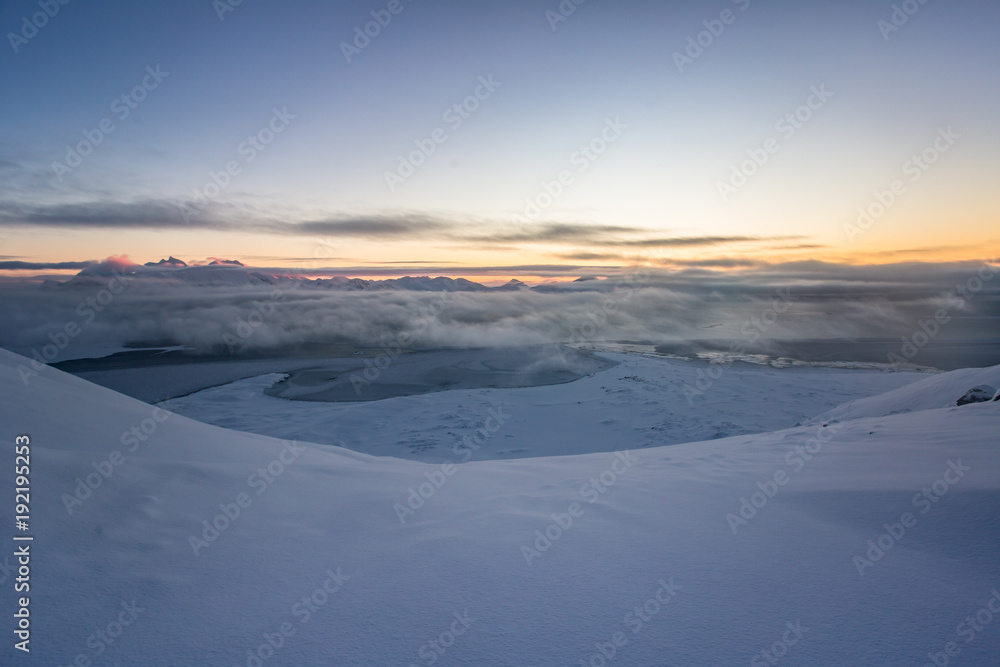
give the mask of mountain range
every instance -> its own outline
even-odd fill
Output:
[[[46,286],[57,289],[63,289],[103,287],[115,278],[130,283],[135,280],[150,285],[166,285],[200,287],[260,287],[296,284],[300,286],[331,291],[365,291],[390,290],[436,292],[476,292],[515,291],[529,288],[523,281],[513,279],[501,286],[491,287],[463,278],[416,276],[377,280],[337,276],[326,278],[314,278],[284,274],[273,270],[248,267],[237,261],[212,259],[211,263],[193,266],[172,256],[157,262],[148,262],[144,265],[100,263],[86,268],[65,282],[47,281]]]

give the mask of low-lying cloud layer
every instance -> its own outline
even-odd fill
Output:
[[[214,288],[155,285],[142,280],[108,279],[107,272],[95,267],[86,272],[94,280],[71,287],[5,286],[0,293],[0,346],[27,353],[53,344],[62,348],[57,359],[88,356],[81,352],[97,345],[138,343],[187,345],[204,352],[242,353],[314,343],[350,343],[373,346],[402,342],[406,347],[472,347],[527,345],[566,341],[646,341],[658,343],[693,339],[911,337],[921,321],[943,312],[947,319],[935,335],[942,338],[996,337],[996,323],[1000,317],[1000,273],[989,264],[925,264],[853,267],[816,263],[760,267],[736,273],[691,269],[665,274],[636,269],[607,279],[546,286],[542,289],[501,292],[329,291],[288,281],[275,286]]]

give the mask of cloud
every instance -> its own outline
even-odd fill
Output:
[[[5,201],[0,209],[0,223],[13,226],[79,228],[163,228],[170,229],[186,226],[181,210],[177,205],[171,202],[151,200],[128,202],[91,202],[60,204],[30,204]]]
[[[858,252],[853,255],[858,258],[882,258],[904,256],[939,256],[944,252],[962,252],[975,251],[980,252],[985,248],[994,248],[1000,246],[1000,239],[988,239],[978,245],[940,245],[936,246],[889,250],[882,250],[875,252]]]
[[[139,268],[127,255],[110,256],[102,261],[93,264],[80,271],[79,275],[94,276],[109,276],[121,273],[127,271],[132,271]]]
[[[769,237],[747,236],[703,236],[642,238],[654,231],[645,228],[605,225],[578,224],[547,222],[510,230],[503,230],[478,237],[466,237],[466,240],[506,243],[589,244],[613,247],[654,248],[687,247],[709,247],[727,244],[764,243],[804,239],[804,236],[775,236]],[[639,238],[621,238],[624,236],[639,236]]]
[[[738,236],[648,237],[654,230],[627,226],[556,222],[542,222],[519,226],[487,220],[458,219],[405,211],[370,215],[334,216],[322,219],[289,220],[270,217],[255,210],[210,202],[203,210],[185,212],[177,201],[146,199],[130,201],[107,200],[58,204],[30,204],[14,201],[0,202],[0,224],[10,226],[121,229],[196,229],[250,233],[366,239],[376,241],[392,240],[435,239],[468,244],[481,249],[485,243],[495,248],[507,244],[513,248],[534,244],[645,248],[708,247],[726,244],[761,243],[802,239],[798,236],[754,237]],[[487,230],[469,233],[470,228]]]
[[[431,238],[462,241],[485,242],[574,242],[598,240],[610,234],[634,233],[641,230],[626,227],[555,223],[541,224],[522,229],[504,229],[510,226],[477,220],[475,227],[492,227],[495,231],[488,234],[466,233],[470,221],[403,211],[390,214],[342,216],[294,221],[275,219],[254,210],[213,203],[201,210],[184,212],[179,201],[146,199],[131,201],[95,201],[58,204],[28,204],[17,201],[5,201],[0,208],[0,224],[13,226],[75,228],[196,229],[304,236],[326,236],[393,240]]]
[[[767,263],[761,261],[744,258],[712,258],[688,260],[672,259],[662,258],[656,262],[662,265],[691,267],[732,268],[746,268],[763,266]]]
[[[0,270],[76,270],[85,269],[96,262],[93,261],[50,262],[52,263],[36,262],[14,261],[0,261]]]
[[[417,214],[377,215],[310,220],[294,223],[271,220],[257,213],[220,205],[213,205],[187,219],[178,201],[146,199],[133,201],[95,201],[60,204],[29,204],[7,200],[0,209],[0,223],[10,226],[119,229],[176,229],[180,228],[277,234],[316,235],[378,238],[390,236],[421,236],[452,229],[456,223]]]
[[[5,287],[0,306],[0,345],[26,353],[49,342],[49,334],[63,329],[68,322],[76,322],[81,330],[71,347],[111,343],[180,344],[206,351],[227,352],[226,340],[240,340],[242,350],[286,350],[317,341],[378,346],[408,333],[410,347],[470,347],[538,344],[570,340],[587,330],[587,340],[680,341],[705,338],[740,338],[742,325],[771,307],[779,289],[788,290],[793,305],[767,331],[765,337],[777,339],[885,337],[895,340],[915,332],[918,321],[947,306],[954,316],[938,338],[967,337],[995,338],[995,323],[1000,314],[1000,272],[995,273],[964,307],[949,306],[944,295],[975,277],[982,265],[972,263],[895,265],[864,267],[807,262],[765,266],[725,272],[696,267],[674,270],[600,272],[607,279],[548,285],[540,291],[449,293],[393,291],[371,292],[329,292],[306,287],[282,286],[276,298],[272,288],[182,288],[134,281],[114,295],[114,301],[85,323],[78,309],[101,290],[99,282],[72,288],[47,289],[37,286]],[[94,274],[127,264],[129,259],[121,257],[102,262]]]
[[[379,216],[337,219],[274,225],[264,225],[258,228],[262,231],[269,231],[290,234],[340,236],[365,238],[402,237],[412,238],[428,236],[455,229],[455,223],[433,218],[425,215],[411,214],[401,214],[397,216]]]
[[[817,249],[828,248],[825,245],[812,243],[803,243],[801,244],[796,244],[779,246],[775,246],[770,249],[774,250],[794,250]]]
[[[649,247],[687,247],[710,246],[725,244],[748,243],[761,243],[779,240],[786,240],[799,239],[804,237],[796,236],[756,237],[748,236],[699,236],[693,237],[659,238],[616,241],[605,241],[605,245],[620,246]]]
[[[602,242],[614,235],[634,234],[646,231],[640,228],[610,225],[597,225],[573,223],[543,222],[514,228],[499,229],[490,234],[465,236],[465,240],[501,243],[563,243]]]
[[[584,252],[577,252],[573,253],[565,253],[554,255],[560,258],[572,260],[585,261],[596,261],[619,260],[626,259],[623,255],[616,253]]]
[[[411,275],[419,275],[459,277],[464,276],[494,276],[505,277],[513,275],[524,276],[561,277],[577,275],[581,271],[590,272],[607,269],[614,271],[623,268],[618,266],[603,267],[587,265],[563,264],[539,264],[488,266],[471,266],[455,267],[445,263],[426,263],[403,264],[389,263],[389,266],[349,266],[293,269],[276,267],[255,268],[256,271],[277,275],[328,276],[336,275],[351,276],[384,276],[389,277]]]
[[[632,265],[650,263],[665,267],[699,267],[722,268],[746,268],[764,266],[767,262],[746,258],[719,257],[696,259],[681,259],[662,257],[646,257],[616,253],[583,252],[555,254],[562,259],[584,261],[609,261],[616,260],[623,265]]]
[[[721,268],[746,268],[766,265],[762,261],[745,258],[727,258],[681,259],[658,257],[653,258],[627,255],[614,253],[578,252],[574,253],[558,254],[557,256],[564,259],[583,261],[609,261],[616,260],[622,265],[633,265],[647,263],[652,263],[658,266],[669,267],[698,267]],[[603,268],[623,268],[620,266]]]

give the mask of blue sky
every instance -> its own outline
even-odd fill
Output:
[[[928,1],[886,38],[877,22],[892,20],[892,2],[585,2],[554,28],[545,12],[558,10],[559,2],[399,2],[400,12],[348,63],[340,46],[389,2],[267,2],[246,0],[223,14],[211,0],[132,3],[70,1],[25,43],[12,37],[39,8],[39,3],[13,0],[0,4],[0,25],[7,36],[0,62],[5,94],[0,99],[0,220],[4,256],[41,261],[72,261],[123,253],[144,261],[160,254],[288,259],[307,254],[317,235],[336,239],[339,257],[352,266],[398,261],[490,265],[601,255],[601,264],[635,262],[644,242],[676,238],[759,238],[761,242],[707,242],[667,253],[689,259],[731,256],[871,262],[898,250],[920,250],[911,259],[970,258],[985,245],[995,250],[996,170],[1000,92],[995,83],[997,8],[993,3]],[[960,139],[861,240],[850,241],[843,228],[899,175],[908,157],[932,145],[940,128],[951,127]],[[719,183],[769,138],[779,139],[779,149],[731,198],[720,195]],[[77,168],[59,178],[53,165],[107,118],[115,127]],[[390,189],[385,176],[440,127],[447,137],[404,182]],[[775,123],[805,103],[817,85],[833,94],[792,137],[781,137]],[[559,195],[513,237],[511,222],[566,169],[572,177]],[[180,208],[232,162],[239,168],[223,190],[188,220]],[[582,172],[572,158],[615,118],[624,131]],[[123,120],[114,101],[144,81],[149,67],[169,74]],[[239,146],[268,126],[276,110],[295,118],[250,162]],[[475,93],[482,76],[499,84],[457,128],[443,114]],[[672,56],[707,27],[724,29],[680,72]],[[304,221],[329,225],[296,232]],[[731,24],[713,23],[726,11]]]

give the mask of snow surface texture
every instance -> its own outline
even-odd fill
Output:
[[[654,447],[788,428],[859,395],[878,394],[913,382],[924,374],[805,368],[780,370],[748,364],[710,365],[705,362],[604,353],[617,366],[569,384],[511,389],[482,388],[394,398],[372,403],[311,403],[285,400],[264,394],[285,376],[272,373],[203,390],[159,405],[172,411],[217,426],[282,438],[335,445],[378,456],[391,456],[434,463],[565,455]],[[482,433],[493,410],[506,419],[499,429]]]
[[[938,375],[934,375],[882,395],[859,399],[842,405],[819,416],[820,420],[847,420],[862,417],[875,417],[955,406],[958,399],[965,395],[968,390],[980,385],[1000,385],[1000,365],[988,368],[978,369],[962,369]]]
[[[781,653],[780,665],[922,665],[949,648],[957,665],[995,665],[1000,651],[1000,621],[987,607],[1000,605],[1000,446],[1000,401],[941,408],[975,384],[996,383],[997,368],[955,381],[960,391],[927,399],[915,383],[909,413],[825,422],[770,433],[626,452],[471,462],[451,468],[236,432],[175,416],[50,368],[23,384],[16,367],[29,360],[0,350],[0,399],[4,443],[25,432],[32,438],[32,653],[14,651],[11,613],[3,613],[1,664],[69,665],[79,656],[107,665],[256,665],[337,665],[487,665],[599,665],[603,650],[615,665],[769,664],[760,651]],[[69,515],[63,501],[115,449],[125,460]],[[191,538],[241,495],[251,500],[218,536],[194,553]],[[763,394],[756,375],[732,376],[748,399],[780,407],[786,396]],[[0,517],[11,534],[13,466],[0,479]],[[123,617],[123,601],[137,610],[136,619],[107,645],[96,635]],[[429,498],[401,522],[397,511],[425,483]],[[743,499],[766,500],[745,523],[734,522]],[[4,574],[3,609],[13,608],[12,575]],[[615,415],[620,397],[608,391],[600,414]],[[121,441],[134,426],[145,436],[133,451]],[[267,483],[255,472],[286,458]],[[688,409],[686,405],[661,405],[662,411]],[[884,553],[872,550],[869,539],[886,546]],[[951,373],[924,379],[946,382]],[[619,366],[602,374],[625,375]]]

